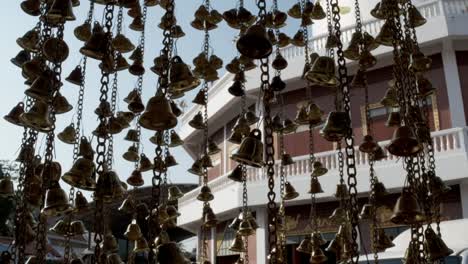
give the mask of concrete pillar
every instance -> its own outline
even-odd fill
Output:
[[[211,231],[210,250],[211,248],[210,260],[212,264],[216,264],[217,250],[217,232],[216,227],[212,228],[211,227]]]
[[[267,252],[268,230],[268,214],[266,208],[260,208],[256,210],[256,220],[259,227],[256,231],[256,255],[257,259],[256,264],[266,264],[267,262]]]
[[[228,155],[229,155],[227,147],[228,137],[227,128],[225,124],[223,127],[223,150],[222,154],[223,164],[223,175],[227,173],[228,172],[227,165],[230,160]]]
[[[464,109],[464,105],[461,86],[455,52],[453,48],[453,44],[451,40],[446,40],[443,44],[442,56],[444,72],[447,90],[451,120],[452,127],[462,127],[466,126],[466,121]]]
[[[462,217],[464,218],[468,218],[468,181],[464,181],[460,183],[460,196],[462,211]]]

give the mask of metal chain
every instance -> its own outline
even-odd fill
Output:
[[[281,161],[279,168],[280,170],[280,189],[281,199],[285,192],[285,183],[287,179],[286,178],[285,169],[285,165],[284,167]],[[281,155],[285,154],[284,139],[284,135],[281,131],[280,133],[279,136],[279,152]]]

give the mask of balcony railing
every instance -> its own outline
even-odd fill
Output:
[[[467,149],[468,127],[463,128],[454,128],[432,132],[431,135],[433,142],[435,156],[454,154],[461,153],[466,153]],[[289,177],[293,177],[311,173],[311,169],[309,163],[309,155],[299,156],[294,158],[294,164],[285,167],[285,174]],[[321,162],[329,171],[329,173],[336,173],[338,169],[338,154],[336,150],[317,153],[315,155],[316,159]],[[233,184],[238,184],[227,178],[227,174],[219,177],[209,182],[209,185],[213,192]],[[267,177],[263,170],[264,169],[250,168],[247,171],[247,180],[251,183],[266,181]],[[395,163],[400,158],[389,153],[385,148],[391,141],[384,141],[379,143],[383,148],[388,157],[383,160],[378,162],[375,166],[385,166],[391,163]],[[356,147],[355,151],[357,167],[365,167],[369,165],[368,155],[362,152]],[[186,194],[179,201],[179,206],[193,201],[199,192],[199,188],[197,188]],[[276,161],[275,172],[279,172],[279,165],[280,161]]]

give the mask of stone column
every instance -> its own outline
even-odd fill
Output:
[[[256,254],[257,260],[256,264],[266,264],[267,262],[267,252],[268,230],[268,215],[266,207],[264,208],[260,208],[256,210],[256,220],[259,227],[256,231]]]

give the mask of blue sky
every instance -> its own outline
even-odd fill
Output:
[[[0,21],[2,36],[2,43],[0,51],[0,69],[3,85],[0,108],[2,113],[7,114],[14,105],[24,98],[24,90],[28,88],[23,83],[20,70],[9,61],[21,50],[14,41],[35,26],[38,17],[32,17],[22,12],[19,1],[5,1],[0,11]],[[184,29],[186,36],[177,42],[178,55],[182,57],[185,62],[191,64],[194,57],[202,51],[203,32],[192,29],[190,22],[193,18],[193,12],[203,1],[176,0],[176,15],[179,23]],[[161,30],[157,27],[163,10],[159,7],[151,7],[148,11],[148,15],[146,35],[145,66],[147,70],[143,81],[143,99],[145,103],[154,94],[157,80],[155,75],[150,70],[153,58],[158,55],[161,48]],[[86,81],[84,111],[83,117],[85,134],[89,136],[96,126],[97,122],[94,110],[98,103],[100,71],[95,60],[89,59]],[[83,44],[73,36],[73,29],[84,22],[89,6],[89,0],[81,0],[81,5],[74,10],[77,21],[65,23],[65,37],[70,49],[70,55],[63,67],[63,79],[79,63],[82,57],[78,50]],[[0,159],[14,160],[18,153],[22,132],[22,128],[10,124],[2,118],[0,122],[1,135],[0,140]],[[215,53],[227,63],[236,53],[232,40],[237,33],[222,22],[216,30],[212,31],[211,45]],[[198,181],[197,177],[187,173],[187,168],[191,166],[192,161],[182,148],[170,149],[180,165],[169,170],[169,177],[172,182],[194,183]],[[126,130],[115,136],[115,150],[114,167],[122,180],[127,178],[133,168],[132,164],[122,159],[121,156],[131,143],[123,140]],[[119,80],[118,109],[127,110],[123,99],[136,84],[136,77],[126,72],[120,72]],[[56,158],[62,165],[62,170],[66,171],[72,166],[72,146],[56,140]],[[72,105],[76,105],[78,90],[77,86],[64,82],[61,92],[66,96]],[[57,133],[73,121],[74,110],[57,117]],[[152,157],[154,152],[154,145],[147,140],[153,134],[149,131],[145,131],[142,136],[144,153]],[[210,1],[214,8],[222,12],[233,7],[236,1],[214,0]],[[136,46],[139,34],[127,28],[132,19],[124,14],[124,32]],[[298,26],[298,21],[289,19],[286,33],[293,35]],[[98,5],[95,11],[94,19],[101,21],[103,7]],[[287,10],[294,1],[279,1],[280,9]],[[45,134],[40,134],[38,140],[41,152],[44,150]],[[245,1],[246,5],[252,12],[256,13],[255,1]],[[145,176],[146,184],[150,184],[151,172],[146,172]],[[184,98],[188,103],[193,99],[194,91]],[[66,188],[66,183],[61,185]]]

